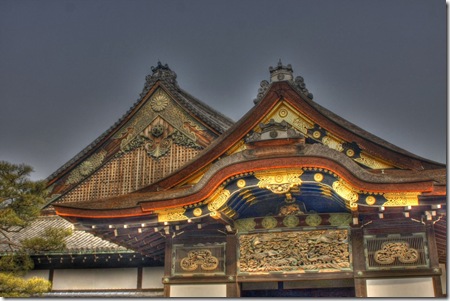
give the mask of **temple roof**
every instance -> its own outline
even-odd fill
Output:
[[[158,62],[157,66],[151,68],[152,74],[147,76],[143,90],[137,100],[123,116],[113,125],[66,163],[49,176],[46,180],[52,183],[60,176],[68,172],[76,163],[81,161],[98,148],[101,144],[124,124],[136,110],[148,97],[148,92],[158,83],[172,93],[184,108],[196,116],[219,134],[223,133],[235,122],[231,119],[207,105],[180,88],[176,80],[177,74],[169,68],[167,64],[164,65]]]

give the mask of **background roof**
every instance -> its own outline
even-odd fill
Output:
[[[47,177],[117,121],[139,97],[147,75],[159,60],[177,73],[180,87],[236,121],[251,108],[261,80],[269,78],[268,66],[276,66],[279,59],[293,67],[295,76],[301,75],[317,103],[366,130],[396,145],[423,157],[440,162],[446,161],[446,2],[436,0],[404,0],[390,1],[346,0],[214,1],[113,1],[101,0],[87,1],[57,0],[27,1],[1,0],[0,5],[0,117],[0,159],[16,163],[24,162],[36,168],[32,178],[39,179]]]

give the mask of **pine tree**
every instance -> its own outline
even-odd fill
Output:
[[[21,277],[29,270],[33,268],[34,264],[30,254],[42,251],[65,249],[64,238],[71,234],[67,229],[46,228],[44,237],[32,238],[21,241],[12,241],[10,233],[18,232],[26,227],[39,216],[42,207],[46,201],[46,181],[31,181],[29,176],[33,169],[25,164],[13,164],[0,160],[0,245],[5,246],[8,252],[0,254],[0,297],[18,297],[39,296],[51,289],[51,283],[44,279],[35,277],[27,280]]]

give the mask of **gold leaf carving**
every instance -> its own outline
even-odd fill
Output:
[[[168,209],[160,210],[154,212],[158,215],[158,222],[175,221],[187,220],[189,218],[188,217],[184,215],[186,209],[182,208],[172,208]]]
[[[307,134],[307,130],[310,129],[311,129],[315,126],[310,122],[309,122],[304,119],[300,117],[299,117],[293,120],[293,126],[297,129],[304,134]]]
[[[295,187],[300,186],[302,182],[300,178],[303,172],[302,170],[293,170],[287,169],[288,170],[258,172],[255,172],[255,176],[259,181],[257,185],[261,188],[268,189],[277,194],[284,194],[289,192],[291,188]]]
[[[303,272],[309,270],[319,270],[322,272],[334,272],[340,270],[350,268],[350,261],[348,239],[348,234],[347,230],[316,230],[318,231],[298,232],[282,232],[243,234],[239,235],[239,246],[240,256],[238,265],[240,273],[294,272]]]
[[[181,259],[180,264],[181,269],[188,271],[192,271],[196,270],[199,265],[202,270],[210,271],[216,269],[218,266],[219,262],[218,258],[213,256],[210,250],[204,249],[200,249],[194,250],[188,252],[187,256]]]
[[[384,196],[387,201],[382,205],[387,207],[390,206],[414,206],[418,205],[418,198],[419,192],[407,192],[403,193],[385,193]]]
[[[215,211],[221,208],[227,201],[230,196],[231,195],[229,190],[224,189],[222,190],[217,192],[212,196],[208,202],[208,210],[213,211]]]
[[[338,151],[341,152],[343,151],[342,142],[329,135],[322,137],[322,143],[330,148]]]
[[[357,202],[359,196],[357,192],[353,190],[353,189],[348,183],[341,179],[337,181],[333,182],[332,186],[336,193],[351,204]]]
[[[320,225],[322,221],[322,218],[317,214],[311,214],[306,217],[305,222],[310,226],[315,226],[313,227]]]
[[[402,263],[413,263],[419,260],[419,253],[415,248],[410,248],[408,242],[385,242],[381,245],[381,249],[374,253],[374,259],[377,263],[381,264],[386,265],[394,263],[396,257]]]
[[[360,163],[373,169],[388,169],[394,167],[391,165],[389,165],[376,159],[371,156],[368,155],[363,152],[362,151],[359,158],[357,158],[353,159],[359,163]]]

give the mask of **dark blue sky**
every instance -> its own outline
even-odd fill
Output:
[[[116,122],[138,98],[151,67],[160,60],[177,73],[179,86],[236,121],[251,108],[261,81],[269,78],[268,66],[275,66],[279,59],[292,65],[295,75],[303,76],[309,91],[313,93],[316,102],[370,132],[409,151],[432,160],[445,163],[447,135],[447,44],[446,3],[442,0],[304,0],[250,1],[240,0],[212,1],[66,0],[0,0],[0,159],[16,163],[24,162],[35,167],[34,179],[45,178],[62,165]]]

